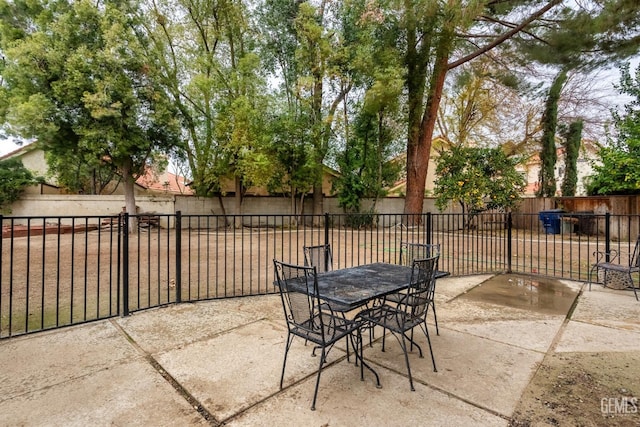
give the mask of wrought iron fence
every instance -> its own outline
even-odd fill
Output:
[[[374,262],[398,262],[400,242],[409,241],[441,244],[440,267],[455,276],[508,272],[531,274],[586,281],[596,251],[615,249],[623,253],[630,251],[637,235],[639,217],[585,214],[556,214],[550,227],[536,214],[481,213],[472,215],[427,213],[415,216],[402,214],[255,215],[183,215],[179,213],[172,215],[135,215],[136,229],[129,231],[131,216],[43,217],[2,217],[3,237],[0,241],[0,338],[4,338],[122,315],[135,311],[180,302],[273,293],[273,259],[303,264],[303,247],[326,243],[332,245],[334,269]]]

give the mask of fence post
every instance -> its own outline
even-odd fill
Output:
[[[2,255],[3,251],[2,250],[2,246],[3,238],[0,238],[0,268],[3,264],[4,265],[2,261]],[[4,225],[4,218],[2,214],[0,214],[0,225]],[[0,285],[1,285],[2,281],[1,270],[0,271]],[[2,289],[2,287],[0,286],[0,292]]]
[[[328,212],[324,214],[325,218],[324,225],[324,241],[325,245],[328,245],[330,243],[329,240],[329,227],[330,217]]]
[[[121,315],[121,291],[122,285],[121,281],[122,273],[122,224],[123,218],[121,214],[118,214],[117,219],[117,252],[116,261],[117,265],[116,270],[116,305],[117,315]],[[58,223],[58,233],[60,228],[60,220]]]
[[[611,225],[610,223],[611,219],[611,215],[608,211],[605,214],[605,262],[610,262],[610,254],[611,248],[610,250],[611,236]]]
[[[427,212],[425,215],[425,220],[426,224],[425,228],[426,238],[426,244],[431,244],[432,242],[432,217],[431,212]]]
[[[507,273],[511,273],[512,271],[512,217],[512,213],[508,211],[506,221],[507,219],[507,249],[506,253],[507,261],[506,259],[507,265]]]
[[[175,280],[176,292],[176,302],[178,303],[182,302],[181,297],[181,227],[182,220],[181,211],[176,211],[175,227],[176,233],[175,231],[176,239],[175,245],[176,261],[176,276]]]
[[[123,222],[123,230],[122,237],[123,235],[122,256],[123,275],[122,282],[122,308],[123,306],[122,316],[129,316],[129,214],[125,212],[122,214]]]

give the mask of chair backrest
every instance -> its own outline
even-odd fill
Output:
[[[300,329],[310,334],[323,336],[324,330],[318,294],[316,267],[294,265],[274,260],[276,278],[283,306],[285,316],[289,329]]]
[[[330,244],[323,244],[325,245],[307,246],[303,247],[305,263],[305,266],[311,266],[316,267],[316,271],[320,273],[330,271],[332,270],[332,253]]]
[[[435,276],[438,256],[434,256],[429,258],[413,260],[412,267],[411,283],[405,298],[398,303],[398,308],[402,311],[414,318],[425,316],[429,305],[434,296],[435,284],[436,281]],[[405,319],[409,321],[409,316]]]
[[[400,242],[400,256],[399,265],[412,266],[414,259],[424,259],[439,256],[440,254],[440,244],[424,244],[420,243]]]

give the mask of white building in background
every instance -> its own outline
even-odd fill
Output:
[[[56,176],[48,173],[48,167],[45,156],[45,152],[34,143],[26,144],[19,148],[4,155],[0,156],[0,160],[12,158],[17,158],[22,161],[23,166],[37,176],[41,176],[45,178],[45,184],[32,187],[26,190],[25,193],[30,194],[59,194],[63,192],[58,188],[58,182]],[[145,175],[139,177],[136,181],[135,190],[136,194],[156,193],[165,193],[188,195],[194,194],[184,177],[172,173],[166,170],[159,173],[155,173],[149,169]],[[109,188],[105,189],[105,193],[122,195],[124,191],[119,181],[114,181]]]
[[[598,147],[595,143],[583,140],[577,161],[577,177],[578,177],[575,196],[587,196],[585,180],[593,174],[593,169],[592,164],[598,160]],[[541,164],[539,154],[537,153],[530,157],[525,164],[517,166],[517,170],[521,172],[525,176],[527,184],[525,188],[524,197],[534,197],[539,187],[539,176],[541,168]],[[556,150],[557,158],[555,169],[555,175],[557,187],[556,196],[562,196],[561,191],[561,187],[565,172],[565,149],[562,147]]]

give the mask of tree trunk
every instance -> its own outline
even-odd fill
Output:
[[[440,44],[432,77],[429,86],[426,106],[418,134],[414,132],[409,133],[407,149],[407,183],[404,212],[407,225],[420,224],[424,200],[424,194],[433,134],[437,118],[437,114],[444,86],[447,70],[448,52],[449,48],[446,37]]]
[[[129,158],[122,167],[122,174],[123,178],[122,182],[124,191],[125,201],[125,209],[129,215],[129,232],[133,232],[137,227],[137,214],[135,196],[134,179],[132,175],[132,162]]]
[[[305,194],[303,191],[300,196],[299,207],[298,214],[296,218],[296,226],[300,225],[304,226],[305,225],[303,216],[304,214],[304,204]]]
[[[313,226],[321,226],[323,223],[323,219],[321,216],[323,213],[323,202],[322,182],[314,184],[313,189]]]
[[[239,229],[242,225],[242,219],[238,215],[242,214],[243,189],[242,181],[239,177],[235,177],[235,195],[234,199],[235,205],[234,228]]]
[[[323,208],[322,179],[323,168],[322,166],[326,150],[325,147],[325,137],[322,132],[326,130],[323,124],[322,108],[323,92],[323,74],[319,65],[313,73],[314,79],[314,84],[312,106],[314,117],[315,136],[314,153],[316,164],[316,176],[313,187],[313,204],[312,208],[313,220],[313,225],[316,226],[322,223],[315,218],[322,214]]]
[[[223,198],[220,192],[218,192],[217,196],[224,220],[224,224],[225,228],[229,226],[229,222],[225,207]],[[212,212],[213,214],[213,209]]]

